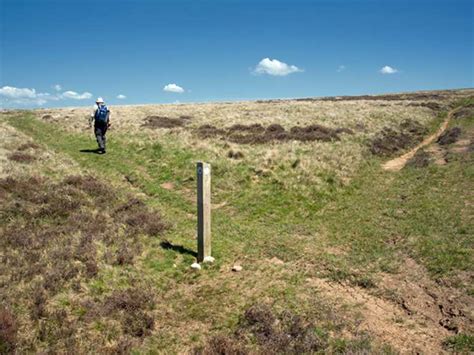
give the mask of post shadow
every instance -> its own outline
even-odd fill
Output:
[[[83,149],[79,150],[79,152],[84,153],[92,153],[99,154],[100,149],[98,148],[94,149]]]
[[[180,245],[175,245],[170,242],[166,240],[160,243],[160,245],[163,249],[168,250],[172,250],[181,254],[186,254],[190,255],[194,257],[197,257],[197,252],[187,248]]]

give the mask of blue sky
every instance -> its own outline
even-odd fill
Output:
[[[1,41],[0,64],[0,104],[4,107],[49,107],[90,105],[97,96],[103,96],[109,104],[120,104],[189,102],[365,94],[434,89],[474,87],[473,68],[473,2],[461,0],[312,0],[176,0],[170,1],[126,0],[0,0]]]

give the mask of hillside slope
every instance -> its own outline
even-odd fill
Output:
[[[0,119],[0,184],[1,210],[0,335],[2,352],[109,352],[286,353],[423,352],[473,351],[474,309],[473,268],[473,192],[474,90],[465,90],[389,96],[245,103],[169,105],[114,108],[107,155],[92,154],[95,143],[87,126],[87,109],[69,109],[3,113]],[[205,160],[213,165],[213,252],[217,262],[196,272],[189,267],[196,258],[195,161]],[[383,163],[408,151],[439,128],[449,111],[453,114],[446,132],[436,141],[418,151],[399,172],[383,171]],[[230,271],[235,263],[243,267],[240,273]]]

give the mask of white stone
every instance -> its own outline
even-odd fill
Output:
[[[213,263],[215,260],[215,258],[211,256],[206,256],[203,260],[204,263]]]
[[[240,265],[234,265],[232,269],[232,271],[237,272],[243,271],[242,270],[242,266]]]
[[[197,270],[201,270],[201,265],[198,263],[193,263],[191,266],[192,269]]]

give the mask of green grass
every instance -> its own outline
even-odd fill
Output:
[[[473,225],[471,220],[463,219],[460,211],[464,210],[470,183],[474,177],[474,167],[462,161],[452,161],[449,166],[433,166],[426,169],[404,168],[394,179],[390,173],[381,172],[377,164],[368,167],[353,183],[354,188],[349,189],[330,205],[324,214],[325,224],[332,236],[331,240],[337,245],[351,246],[350,256],[354,263],[376,263],[381,270],[390,271],[394,257],[393,251],[402,251],[425,265],[434,276],[448,276],[460,270],[472,270]],[[396,240],[397,245],[393,245],[392,240]]]
[[[474,352],[474,336],[466,334],[461,333],[454,336],[449,337],[444,341],[444,345],[446,349],[456,353],[463,354],[469,354]]]
[[[455,160],[448,166],[431,166],[427,169],[406,168],[396,174],[382,172],[379,159],[369,159],[349,186],[341,187],[330,173],[326,174],[327,188],[309,188],[305,193],[288,186],[277,171],[270,176],[261,178],[258,184],[251,182],[252,168],[244,163],[232,165],[224,159],[217,159],[213,164],[213,202],[227,201],[227,206],[213,212],[214,251],[219,260],[227,259],[229,255],[276,256],[287,261],[300,259],[301,248],[310,248],[309,255],[321,257],[331,277],[355,279],[369,277],[371,272],[396,270],[397,259],[393,251],[402,251],[422,263],[436,276],[447,276],[458,270],[471,270],[472,252],[472,220],[462,220],[460,212],[464,207],[464,194],[474,176],[474,166],[462,160]],[[9,121],[14,126],[55,151],[69,155],[82,166],[112,180],[123,181],[124,177],[131,177],[132,185],[147,195],[149,203],[162,210],[173,225],[170,239],[193,250],[195,221],[187,215],[195,213],[195,203],[181,192],[183,188],[194,193],[194,165],[196,161],[210,158],[207,152],[186,149],[173,141],[152,142],[145,138],[110,135],[109,152],[105,156],[81,153],[80,149],[91,148],[95,144],[88,135],[64,132],[57,126],[40,122],[28,115]],[[340,246],[350,251],[334,259],[322,253],[321,245]],[[364,267],[368,275],[356,276],[349,270],[357,265]],[[171,180],[177,187],[172,191],[164,190],[159,184]],[[389,241],[395,238],[398,243],[395,247]]]
[[[106,155],[86,154],[79,150],[95,148],[95,142],[89,134],[68,132],[57,125],[42,122],[28,113],[8,119],[8,123],[51,150],[70,157],[84,169],[97,175],[124,191],[144,194],[147,203],[162,213],[171,226],[163,237],[182,250],[163,249],[158,239],[143,239],[144,253],[134,267],[103,270],[89,286],[92,295],[99,297],[116,288],[127,287],[130,278],[146,278],[167,302],[166,307],[180,311],[180,319],[204,322],[213,318],[212,330],[234,327],[244,306],[260,299],[267,299],[277,306],[283,304],[301,311],[308,307],[301,299],[307,292],[304,281],[305,277],[320,276],[370,289],[377,287],[377,274],[381,272],[396,272],[403,259],[408,256],[425,266],[433,278],[455,277],[460,271],[473,272],[473,220],[466,211],[466,202],[473,197],[468,194],[474,177],[474,165],[463,157],[455,157],[445,166],[432,165],[425,169],[406,168],[397,173],[382,172],[380,159],[369,156],[348,185],[342,184],[331,171],[316,171],[324,184],[300,189],[296,173],[286,166],[279,166],[269,175],[254,181],[254,167],[243,161],[236,164],[225,157],[217,157],[205,150],[193,149],[180,143],[176,136],[166,137],[157,142],[146,136],[109,133],[108,151]],[[188,266],[194,261],[195,239],[195,164],[197,160],[211,161],[213,169],[213,202],[227,204],[213,211],[213,254],[217,259],[215,265],[205,266],[202,273],[191,273]],[[182,340],[174,328],[159,333],[168,340],[160,344],[160,349],[176,349]],[[358,350],[371,348],[364,340],[351,341],[335,338],[333,348]],[[234,261],[242,262],[246,276],[237,282],[224,276]],[[276,257],[288,263],[288,269],[275,270],[261,262]],[[203,334],[191,332],[187,342],[203,341]],[[173,182],[175,189],[169,190],[159,187],[163,182]],[[434,131],[441,120],[440,116],[429,128]],[[463,123],[465,129],[474,125],[472,119]],[[189,292],[199,295],[197,300]],[[340,250],[334,254],[327,250]]]

